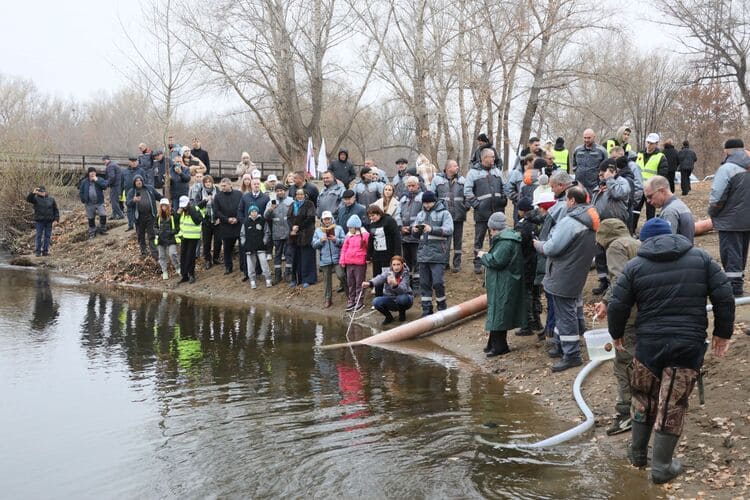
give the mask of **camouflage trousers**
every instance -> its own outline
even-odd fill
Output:
[[[631,380],[632,398],[632,417],[634,421],[644,423],[653,424],[654,430],[676,435],[682,435],[685,417],[688,407],[688,400],[697,380],[699,373],[697,369],[674,367],[664,367],[658,376],[636,358],[634,358]]]
[[[615,408],[618,414],[626,416],[630,414],[632,394],[631,389],[631,382],[634,352],[635,348],[635,331],[633,323],[628,323],[624,331],[623,344],[625,351],[615,351],[615,356],[613,370],[617,385],[618,396]]]

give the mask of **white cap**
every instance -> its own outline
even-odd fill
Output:
[[[646,138],[646,142],[648,143],[652,143],[656,144],[660,142],[660,136],[656,133],[650,133]]]
[[[267,182],[270,181],[278,181],[277,177],[273,174],[270,174],[267,178]]]
[[[191,148],[187,146],[183,146],[181,151],[181,155],[186,155],[184,154],[189,153],[191,152]]]
[[[170,205],[170,201],[166,198],[161,198],[159,204],[162,205]]]
[[[179,208],[184,208],[188,206],[189,200],[188,196],[187,196],[184,195],[179,198]]]
[[[331,218],[332,220],[333,216],[331,212],[332,211],[323,211],[321,217],[321,221],[322,219]]]
[[[256,178],[261,178],[261,174],[260,170],[256,169],[253,169],[251,173],[251,177],[255,179]]]
[[[540,194],[536,200],[535,199],[533,205],[537,206],[542,203],[549,202],[553,202],[555,201],[555,197],[554,192],[550,191],[548,192],[544,192]]]

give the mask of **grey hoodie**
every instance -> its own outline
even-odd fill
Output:
[[[744,150],[733,152],[715,174],[709,198],[709,204],[708,213],[712,218],[714,228],[720,231],[750,231],[750,217],[747,213],[750,209],[750,159]]]

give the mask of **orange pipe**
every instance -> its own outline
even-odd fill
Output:
[[[701,220],[695,222],[695,236],[703,235],[707,233],[713,229],[712,218],[708,218]]]
[[[325,349],[358,345],[371,345],[397,342],[414,338],[480,312],[487,308],[487,294],[478,297],[436,313],[399,326],[384,332],[354,342],[330,345],[321,347]]]

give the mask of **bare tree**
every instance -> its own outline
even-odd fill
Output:
[[[657,5],[665,17],[661,22],[678,28],[688,35],[677,38],[688,54],[692,56],[698,70],[696,81],[711,80],[733,82],[739,91],[747,113],[750,114],[750,89],[748,79],[748,56],[750,56],[750,11],[747,0],[734,1],[730,0],[657,0]]]
[[[124,71],[124,75],[131,83],[144,91],[148,97],[153,111],[162,124],[162,144],[166,146],[177,108],[188,100],[192,91],[196,86],[193,77],[197,68],[191,59],[191,52],[180,43],[176,34],[183,29],[175,13],[175,2],[171,0],[149,0],[141,5],[143,24],[139,33],[147,36],[133,37],[128,29],[121,23],[122,29],[132,51],[123,51],[129,59],[134,72]],[[166,164],[165,181],[165,195],[169,197],[170,180],[168,160],[164,159]]]

